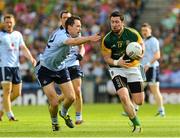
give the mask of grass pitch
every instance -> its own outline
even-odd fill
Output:
[[[180,105],[165,105],[166,111],[166,118],[159,117],[155,117],[154,114],[156,113],[157,107],[153,105],[146,104],[141,107],[138,115],[141,121],[143,129],[143,133],[132,133],[129,123],[130,122],[128,118],[121,115],[122,110],[122,106],[119,104],[85,104],[83,110],[83,118],[85,122],[81,125],[79,125],[72,129],[68,128],[65,124],[63,120],[59,117],[59,121],[61,128],[61,130],[57,132],[53,132],[51,128],[51,123],[48,111],[47,106],[17,106],[13,107],[14,112],[16,116],[19,121],[17,122],[9,122],[6,116],[3,116],[3,120],[0,124],[0,137],[180,137]],[[74,121],[74,108],[71,108],[70,114]]]

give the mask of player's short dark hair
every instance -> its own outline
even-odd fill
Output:
[[[82,19],[78,16],[73,16],[69,17],[66,21],[65,24],[66,31],[69,25],[72,26],[74,25],[75,21],[76,20],[80,20]]]
[[[149,27],[147,28],[151,29],[151,25],[148,23],[143,23],[141,27]]]
[[[8,19],[13,18],[15,21],[15,18],[13,14],[8,14],[4,15],[4,19],[3,17],[4,20],[8,18]]]
[[[62,18],[62,15],[65,13],[70,13],[68,10],[64,10],[59,13],[59,18]]]
[[[110,18],[113,17],[120,17],[120,20],[123,21],[124,21],[124,15],[118,11],[115,11],[111,13]]]

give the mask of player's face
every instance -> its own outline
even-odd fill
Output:
[[[119,33],[122,29],[124,25],[123,21],[120,20],[120,17],[111,17],[110,22],[112,31],[116,33]]]
[[[141,33],[144,38],[146,38],[151,35],[151,29],[147,27],[142,27],[141,29]]]
[[[70,13],[63,13],[61,19],[61,23],[63,27],[65,27],[65,23],[68,18],[72,16],[71,15]]]
[[[14,18],[6,18],[4,21],[4,26],[6,31],[8,32],[12,32],[15,24],[15,22]]]
[[[80,20],[75,20],[73,26],[68,26],[68,32],[70,33],[71,37],[78,37],[81,31],[81,24]]]

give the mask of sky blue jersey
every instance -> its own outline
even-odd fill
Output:
[[[3,67],[19,67],[20,63],[19,62],[20,48],[21,46],[25,46],[25,44],[21,33],[17,31],[12,31],[14,32],[9,33],[5,31],[0,31],[0,66]]]
[[[55,30],[49,38],[47,45],[43,54],[40,55],[40,60],[41,64],[51,70],[56,71],[63,70],[61,69],[65,68],[65,61],[64,61],[69,53],[69,46],[63,43],[71,36],[64,30],[63,32],[61,28],[59,28]]]
[[[66,59],[65,58],[65,63],[66,67],[71,67],[72,66],[79,65],[79,60],[75,59],[77,58],[77,54],[79,53],[79,46],[70,46],[70,51]],[[64,30],[62,26],[60,27],[62,31],[65,31],[65,28]]]
[[[67,58],[66,60],[65,58],[65,63],[67,67],[76,66],[74,65],[79,65],[79,60],[75,59],[77,58],[77,54],[79,53],[79,46],[71,46],[70,48],[70,52]]]
[[[155,37],[151,36],[144,40],[145,47],[145,51],[144,56],[141,62],[143,64],[141,65],[145,65],[150,62],[151,62],[155,53],[160,50],[159,43],[159,42]],[[151,63],[151,67],[154,67],[159,66],[159,62],[156,60],[152,65]]]

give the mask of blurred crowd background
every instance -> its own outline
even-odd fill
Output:
[[[102,36],[106,34],[109,30],[109,25],[108,18],[110,13],[115,10],[119,10],[123,12],[125,16],[127,26],[133,27],[140,31],[141,24],[138,24],[138,20],[141,19],[141,15],[151,0],[0,0],[0,18],[3,18],[3,15],[7,13],[13,13],[16,18],[16,30],[18,30],[22,33],[27,46],[30,50],[33,55],[36,59],[46,46],[46,43],[50,33],[60,25],[58,19],[60,11],[64,9],[71,11],[72,13],[81,17],[83,26],[82,29],[82,35],[86,36],[92,34],[99,32]],[[170,3],[165,12],[162,19],[158,21],[157,25],[153,26],[154,30],[153,31],[155,36],[159,39],[161,51],[160,68],[161,66],[161,76],[160,74],[161,87],[180,87],[180,30],[179,32],[180,24],[180,0],[169,0],[169,4]],[[85,45],[86,53],[81,63],[84,74],[84,80],[92,81],[96,84],[109,81],[109,75],[108,73],[100,52],[100,43],[89,43]],[[24,82],[23,87],[30,87],[28,88],[38,87],[36,79],[33,72],[33,67],[26,59],[22,54],[20,57],[22,77]],[[151,11],[155,14],[156,11]]]

